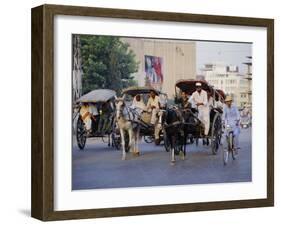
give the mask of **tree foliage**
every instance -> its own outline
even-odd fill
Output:
[[[108,36],[104,36],[80,35],[81,44],[82,66],[83,73],[82,82],[82,93],[84,94],[92,90],[102,88],[106,88],[115,90],[119,95],[123,88],[137,84],[132,75],[134,73],[138,70],[138,64],[135,59],[135,55],[132,50],[129,50],[129,46],[127,43],[123,43],[118,37]]]

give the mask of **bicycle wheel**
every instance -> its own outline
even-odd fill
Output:
[[[223,150],[223,164],[226,165],[227,165],[229,154],[229,150],[227,149],[225,150]]]

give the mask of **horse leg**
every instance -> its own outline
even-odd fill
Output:
[[[109,135],[108,133],[108,147],[112,146],[111,145],[110,133]]]
[[[139,137],[140,129],[141,128],[137,127],[135,135],[135,147],[134,151],[135,149],[135,154],[139,155],[140,154],[139,151],[138,147],[139,145]]]
[[[122,129],[120,129],[121,142],[122,146],[122,160],[126,160],[126,153],[125,144],[126,146],[125,141],[124,130]]]
[[[186,153],[187,138],[188,136],[186,130],[184,130],[184,134],[183,149],[183,161],[185,159]]]
[[[135,144],[133,134],[133,128],[131,128],[128,130],[129,138],[129,146],[130,152],[134,152],[133,148],[134,150],[134,142]]]
[[[175,163],[175,137],[176,136],[172,135],[171,142],[171,165],[174,165]]]

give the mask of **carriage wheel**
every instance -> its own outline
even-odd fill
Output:
[[[77,123],[77,127],[76,134],[77,144],[80,150],[83,150],[85,146],[87,137],[87,135],[83,120],[79,116]]]
[[[144,141],[147,143],[152,143],[154,140],[153,136],[144,136]]]
[[[217,154],[221,138],[222,129],[221,122],[221,117],[219,113],[217,113],[214,118],[211,133],[211,144],[212,152],[214,155]]]
[[[112,145],[112,146],[116,148],[118,150],[120,150],[121,146],[121,137],[116,134],[116,130],[115,130],[111,133]]]

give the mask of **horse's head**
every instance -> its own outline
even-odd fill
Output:
[[[173,122],[183,121],[182,115],[181,114],[179,110],[174,107],[170,108],[169,108],[163,113],[162,120],[163,122],[169,125],[170,124],[175,123]]]
[[[125,103],[124,98],[116,98],[115,102],[116,108],[116,117],[118,121],[120,118],[121,118],[123,110],[125,106]]]

